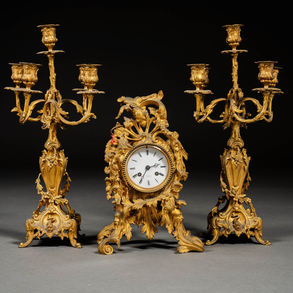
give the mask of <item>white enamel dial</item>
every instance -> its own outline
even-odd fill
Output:
[[[124,167],[124,172],[126,173],[126,177],[131,186],[140,191],[145,192],[153,192],[158,190],[164,186],[168,182],[171,175],[171,167],[170,160],[167,154],[160,148],[156,146],[147,144],[134,149],[127,157]]]

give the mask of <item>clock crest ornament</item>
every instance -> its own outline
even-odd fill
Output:
[[[125,110],[131,113],[133,118],[124,117],[123,125],[118,122],[113,129],[112,138],[107,144],[105,150],[105,160],[108,164],[104,172],[109,175],[105,179],[106,185],[107,199],[113,201],[115,214],[113,222],[102,230],[98,235],[98,251],[102,254],[113,254],[113,248],[108,242],[113,242],[120,248],[120,240],[124,234],[129,241],[132,236],[132,224],[142,225],[141,233],[146,233],[147,238],[152,239],[157,231],[157,225],[166,225],[168,232],[178,240],[177,252],[182,253],[190,251],[204,251],[204,245],[200,239],[191,235],[184,227],[181,206],[186,205],[185,201],[179,199],[179,193],[183,186],[180,182],[188,177],[183,159],[187,159],[188,155],[178,139],[178,133],[169,131],[166,108],[162,102],[163,92],[158,92],[147,96],[131,98],[122,96],[117,100],[122,104],[116,119],[118,119]]]

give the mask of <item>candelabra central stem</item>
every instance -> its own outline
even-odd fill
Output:
[[[232,77],[233,87],[234,89],[238,89],[239,85],[238,84],[238,62],[237,57],[238,59],[238,53],[233,53],[231,54],[232,62]]]
[[[240,130],[240,123],[241,122],[235,121],[231,124],[231,135],[227,143],[228,146],[230,147],[237,146],[242,147],[244,146],[244,142],[242,138],[241,139]]]
[[[49,53],[47,56],[48,56],[48,60],[49,60],[48,64],[49,68],[49,72],[50,76],[49,74],[50,84],[50,88],[52,92],[52,95],[56,89],[56,76],[54,62],[54,57],[55,57],[54,55]]]

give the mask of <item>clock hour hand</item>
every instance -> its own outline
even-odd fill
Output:
[[[152,166],[147,165],[145,168],[145,171],[141,178],[139,182],[139,184],[141,184],[147,171],[152,167],[157,167],[161,164],[158,163],[156,163]]]
[[[140,185],[142,183],[142,179],[143,180],[146,173],[149,169],[150,167],[148,165],[145,167],[145,171],[140,180],[139,183]]]

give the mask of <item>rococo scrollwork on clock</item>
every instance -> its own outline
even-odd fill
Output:
[[[116,120],[120,117],[125,110],[131,113],[133,118],[124,117],[123,125],[118,122],[113,129],[112,138],[106,145],[105,154],[105,160],[108,164],[104,172],[109,175],[105,178],[106,185],[107,199],[112,201],[115,210],[114,221],[98,234],[99,252],[103,254],[112,254],[113,248],[108,242],[114,242],[120,248],[120,240],[124,234],[129,241],[132,236],[132,224],[142,225],[141,233],[146,233],[147,238],[152,239],[157,231],[157,225],[165,225],[169,233],[174,235],[180,246],[176,249],[181,253],[191,251],[204,251],[204,246],[200,239],[191,235],[184,227],[181,206],[186,205],[185,201],[179,199],[179,193],[183,186],[180,181],[186,180],[188,176],[183,159],[187,159],[187,154],[180,142],[178,133],[169,131],[166,108],[162,102],[163,91],[143,97],[121,97],[117,100],[122,104]]]

